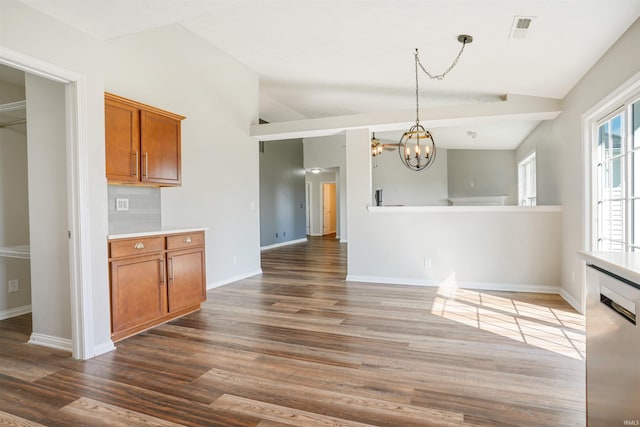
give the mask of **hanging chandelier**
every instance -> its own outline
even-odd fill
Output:
[[[419,94],[418,65],[430,79],[442,80],[456,65],[466,45],[473,41],[473,37],[469,35],[459,35],[457,39],[462,45],[458,54],[449,67],[441,74],[435,75],[426,70],[420,61],[417,48],[414,55],[415,63],[416,111],[416,122],[408,131],[404,132],[398,144],[398,152],[401,160],[406,167],[415,171],[420,171],[426,169],[434,163],[436,156],[436,146],[432,135],[420,124],[419,115]]]

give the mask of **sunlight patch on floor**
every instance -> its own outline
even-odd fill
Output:
[[[520,342],[580,360],[585,360],[585,347],[584,320],[580,314],[567,310],[529,303],[480,291],[458,289],[450,282],[445,282],[434,301],[431,312],[434,315]]]

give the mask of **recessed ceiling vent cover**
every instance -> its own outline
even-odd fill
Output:
[[[509,38],[516,39],[524,39],[527,35],[536,17],[528,16],[515,16],[513,22],[512,26],[510,31]]]

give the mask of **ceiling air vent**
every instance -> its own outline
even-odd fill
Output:
[[[526,37],[535,19],[535,17],[515,16],[513,22],[512,26],[510,31],[509,38],[516,39],[522,39]]]

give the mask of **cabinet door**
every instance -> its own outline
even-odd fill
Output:
[[[128,183],[139,181],[140,167],[140,111],[136,107],[108,99],[105,102],[105,136],[106,158],[106,176],[109,181]]]
[[[165,185],[181,185],[181,143],[180,139],[181,129],[181,124],[179,120],[149,111],[141,110],[141,128],[142,182],[155,183]]]
[[[170,252],[167,253],[168,269],[168,308],[170,313],[191,307],[199,304],[206,299],[205,288],[205,269],[204,248]]]
[[[112,332],[115,333],[134,328],[145,323],[149,322],[166,314],[166,293],[165,276],[164,253],[111,261],[111,294],[112,316]]]

